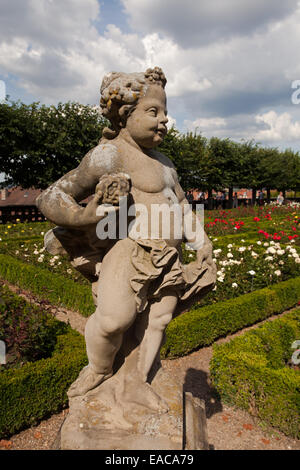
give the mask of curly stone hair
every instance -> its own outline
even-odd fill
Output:
[[[126,119],[135,108],[140,98],[144,96],[149,86],[155,84],[165,87],[167,81],[162,69],[158,67],[154,67],[153,69],[149,68],[143,73],[121,73],[113,72],[105,76],[103,79],[100,90],[101,95],[100,104],[102,115],[108,119],[112,125],[112,129],[106,128],[103,131],[103,137],[111,139],[117,136],[121,129],[126,123]]]

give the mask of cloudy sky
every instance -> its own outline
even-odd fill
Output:
[[[170,121],[182,132],[195,129],[208,137],[213,135],[235,139],[253,139],[267,146],[300,148],[300,1],[295,0],[0,0],[0,79],[6,83],[6,92],[14,100],[20,99],[27,104],[33,101],[50,104],[69,100],[94,105],[99,103],[99,89],[103,75],[111,71],[143,71],[150,66],[158,65],[164,69],[168,82],[166,88]]]

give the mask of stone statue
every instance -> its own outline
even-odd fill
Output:
[[[156,67],[143,73],[111,73],[104,77],[101,88],[101,113],[111,122],[111,128],[105,128],[99,144],[85,155],[79,166],[58,180],[39,196],[37,204],[42,213],[58,226],[46,234],[45,246],[53,254],[68,253],[73,266],[90,280],[96,308],[94,313],[87,321],[85,335],[88,363],[67,392],[71,403],[77,403],[74,420],[84,421],[82,407],[97,403],[97,413],[84,422],[79,423],[82,429],[89,428],[94,420],[99,428],[114,431],[114,435],[134,429],[141,435],[141,422],[155,417],[170,416],[170,398],[179,388],[162,372],[159,356],[165,330],[179,304],[188,299],[197,299],[213,288],[216,276],[211,244],[202,227],[198,228],[196,216],[191,210],[179,183],[173,163],[156,149],[167,133],[167,116],[165,88],[166,78],[161,69]],[[186,230],[186,223],[181,224],[179,237],[176,216],[170,214],[169,233],[162,233],[162,223],[151,216],[154,207],[159,205],[169,208],[179,207],[185,219],[190,221],[193,228],[191,237]],[[187,265],[182,264],[181,243],[188,242],[191,248],[197,251],[197,260]],[[124,216],[120,223],[121,205],[127,208],[126,231],[124,236]],[[136,222],[141,206],[145,211],[141,229]],[[107,237],[101,235],[113,222],[115,233]],[[93,196],[84,208],[78,203],[89,196]],[[91,444],[76,444],[73,430],[73,446],[80,448]],[[71,448],[69,443],[64,448]]]

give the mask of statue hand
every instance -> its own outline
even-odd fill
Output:
[[[205,243],[203,247],[201,249],[197,250],[196,257],[197,255],[197,263],[198,265],[202,265],[205,262],[210,265],[214,264],[213,263],[212,256],[212,248],[210,244],[206,243]]]
[[[96,192],[102,192],[102,203],[106,204],[119,205],[120,198],[128,196],[130,191],[131,183],[129,176],[123,173],[118,173],[114,174],[103,175],[96,187]]]
[[[120,210],[118,206],[110,206],[112,205],[107,206],[107,207],[103,205],[99,205],[103,203],[103,192],[98,189],[93,197],[82,211],[77,221],[78,225],[83,228],[97,223],[106,216],[106,214],[112,210],[116,211]],[[99,211],[100,206],[101,210]]]

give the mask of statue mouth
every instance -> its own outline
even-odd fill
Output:
[[[156,133],[162,138],[166,135],[167,131],[165,128],[159,128],[161,129],[157,129]]]

